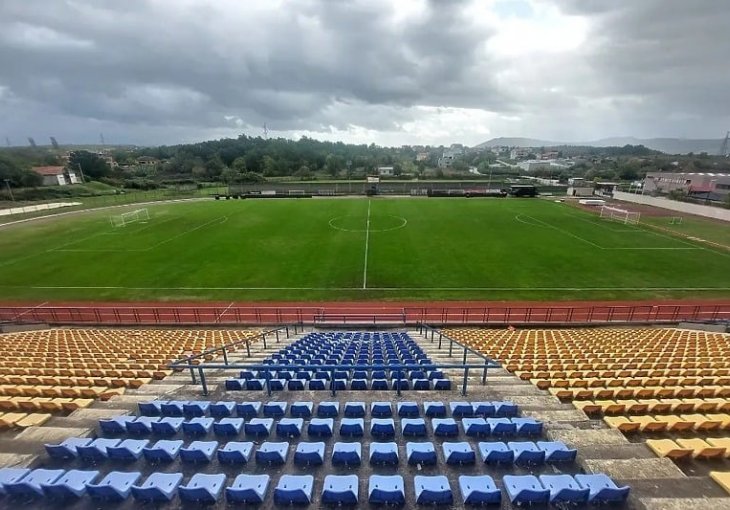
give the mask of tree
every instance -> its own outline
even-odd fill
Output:
[[[104,159],[93,153],[83,150],[71,152],[67,166],[70,171],[76,172],[81,171],[85,179],[98,179],[111,175],[111,169]]]
[[[233,160],[231,167],[235,170],[240,173],[243,173],[247,171],[246,161],[245,157],[238,157]]]
[[[294,176],[299,178],[303,180],[307,180],[312,178],[312,173],[306,165],[302,165],[294,174]]]
[[[327,156],[325,160],[325,168],[328,173],[334,177],[338,174],[341,168],[340,163],[335,155],[330,153]]]

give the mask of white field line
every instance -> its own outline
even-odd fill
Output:
[[[371,206],[371,202],[372,201],[368,200],[368,205],[366,225],[366,233],[365,242],[364,257],[363,278],[363,282],[362,289],[367,289],[367,275],[368,259],[369,245],[370,223]]]
[[[216,323],[219,323],[221,319],[221,317],[227,313],[235,303],[236,302],[230,302],[230,303],[227,308],[226,308],[219,314],[217,316],[215,320]]]
[[[358,287],[265,287],[261,286],[241,287],[230,286],[226,287],[147,287],[125,286],[23,286],[0,285],[0,288],[52,290],[101,290],[116,289],[120,290],[167,291],[205,291],[209,290],[228,291],[360,291],[364,290],[371,291],[444,291],[448,292],[471,291],[512,291],[527,292],[562,291],[581,292],[606,291],[729,291],[730,287],[579,287],[369,287],[365,289]]]

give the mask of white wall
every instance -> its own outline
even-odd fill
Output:
[[[683,202],[672,200],[666,198],[615,191],[613,195],[613,199],[634,203],[652,206],[679,212],[718,219],[730,222],[730,210],[721,208]]]

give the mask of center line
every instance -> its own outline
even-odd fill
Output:
[[[364,261],[363,278],[363,283],[362,288],[365,289],[367,288],[367,270],[368,262],[369,240],[370,216],[371,207],[371,203],[368,199],[368,206],[366,226],[365,251]]]

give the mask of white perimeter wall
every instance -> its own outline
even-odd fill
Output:
[[[613,194],[613,199],[639,204],[647,205],[675,211],[683,213],[690,214],[718,219],[730,222],[730,210],[717,207],[688,203],[672,200],[665,198],[615,191]]]

